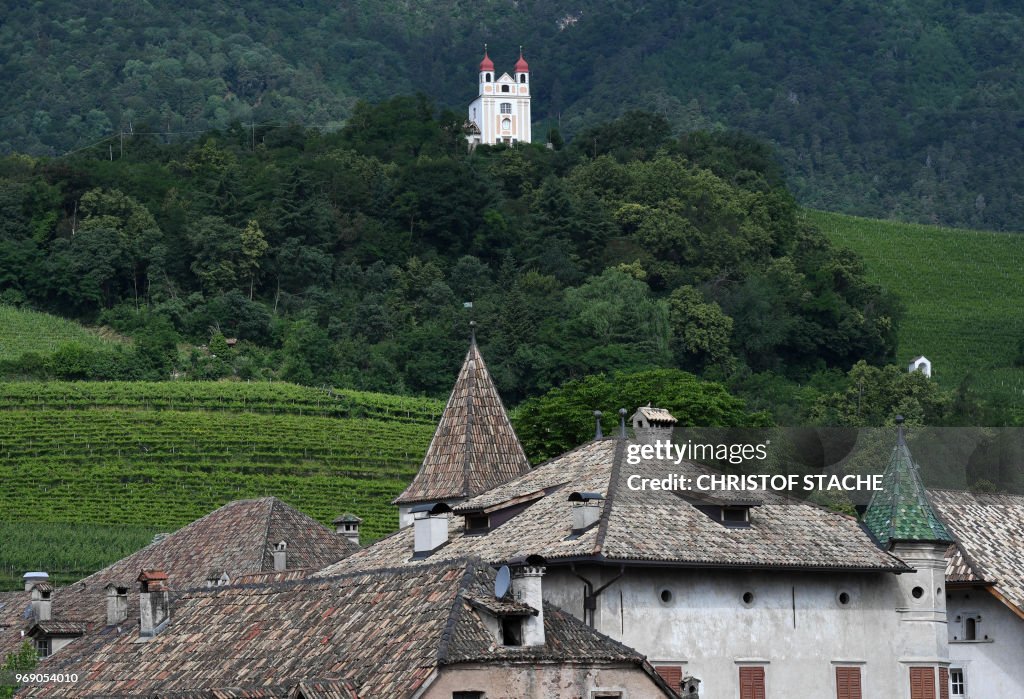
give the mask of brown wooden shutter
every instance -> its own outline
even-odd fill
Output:
[[[947,668],[941,667],[939,670],[939,693],[940,699],[949,699],[949,672]]]
[[[861,672],[859,667],[840,667],[836,666],[837,699],[862,699],[861,678]]]
[[[682,682],[682,668],[678,666],[655,666],[655,670],[667,684],[675,690],[678,690]]]
[[[935,686],[935,675],[934,668],[916,667],[918,668],[910,668],[911,699],[936,699]]]
[[[765,686],[765,677],[764,668],[759,666],[739,667],[740,687],[740,699],[765,699],[766,695]]]

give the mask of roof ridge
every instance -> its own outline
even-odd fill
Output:
[[[471,341],[471,345],[467,354],[467,362],[472,361],[474,366],[468,374],[467,381],[468,385],[466,395],[466,423],[467,427],[466,432],[465,451],[463,461],[463,494],[468,495],[470,491],[469,475],[472,457],[474,414],[474,402],[476,387],[476,363],[479,353],[474,334]]]
[[[270,541],[270,531],[274,510],[276,503],[274,499],[269,502],[270,506],[266,516],[266,525],[259,553],[260,567],[260,571],[263,571],[266,561],[267,548],[273,544]]]
[[[466,593],[473,579],[476,575],[478,567],[478,562],[470,558],[464,560],[465,570],[460,580],[458,589],[454,598],[439,641],[436,657],[438,664],[444,664],[449,654],[449,650],[456,627],[461,619]]]
[[[622,461],[624,456],[626,439],[618,439],[616,446],[604,504],[594,547],[594,554],[601,554],[607,534],[615,498],[618,488],[618,481],[620,474]]]

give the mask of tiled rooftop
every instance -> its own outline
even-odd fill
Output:
[[[53,594],[52,615],[54,620],[82,622],[95,629],[106,625],[106,586],[110,583],[128,586],[130,618],[137,618],[138,610],[137,577],[142,569],[161,569],[168,574],[170,589],[180,589],[204,585],[212,571],[227,572],[230,577],[273,570],[273,545],[281,540],[288,541],[288,568],[318,569],[342,559],[358,548],[351,542],[276,498],[266,498],[231,502],[168,536],[73,584],[56,589]],[[16,613],[20,617],[29,600],[29,593],[10,593],[10,599],[0,611],[0,654],[14,650],[21,642],[20,632],[27,620],[23,618],[8,628],[3,627]]]
[[[961,491],[935,489],[927,491],[936,510],[958,542],[947,559],[947,579],[951,582],[983,581],[993,583],[995,591],[1020,614],[1024,614],[1024,496],[1007,494],[986,494]]]
[[[550,562],[589,559],[718,566],[872,570],[907,570],[907,566],[878,547],[853,518],[770,492],[752,491],[747,494],[763,503],[751,509],[748,527],[725,527],[672,491],[631,491],[627,486],[628,476],[663,477],[670,472],[694,477],[713,470],[693,464],[650,462],[631,467],[624,462],[624,450],[629,441],[613,438],[592,441],[518,478],[458,505],[457,513],[484,509],[500,511],[503,502],[525,509],[485,534],[464,535],[464,517],[452,516],[449,522],[450,542],[424,560],[472,555],[497,564],[528,553],[543,556]],[[331,574],[360,567],[413,565],[413,527],[408,527],[320,573]],[[605,497],[599,524],[577,533],[572,532],[571,504],[566,500],[572,491],[602,493]]]
[[[416,477],[406,489],[394,502],[398,504],[439,501],[475,496],[530,470],[529,463],[515,434],[496,388],[474,340],[470,347],[449,399]]]
[[[440,666],[467,661],[628,663],[654,673],[638,653],[600,634],[558,609],[545,605],[545,628],[548,640],[544,646],[507,648],[497,644],[468,598],[483,599],[493,587],[494,571],[476,561],[452,560],[410,568],[368,570],[343,576],[255,585],[236,585],[180,591],[171,598],[171,622],[149,642],[139,643],[137,629],[107,629],[43,663],[40,671],[76,673],[81,679],[75,684],[51,684],[26,690],[26,696],[203,696],[198,691],[219,688],[217,695],[227,697],[291,696],[300,681],[323,699],[411,697]]]

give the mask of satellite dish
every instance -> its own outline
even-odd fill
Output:
[[[511,580],[511,575],[509,567],[504,564],[498,571],[496,576],[494,592],[496,598],[501,599],[505,597],[509,591]]]

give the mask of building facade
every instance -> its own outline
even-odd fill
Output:
[[[467,138],[471,149],[478,145],[493,145],[501,143],[512,145],[521,142],[530,143],[532,139],[532,126],[529,66],[520,49],[520,56],[514,67],[512,76],[506,72],[497,77],[493,61],[489,57],[485,48],[484,56],[479,65],[478,78],[478,97],[469,105],[467,115]]]

